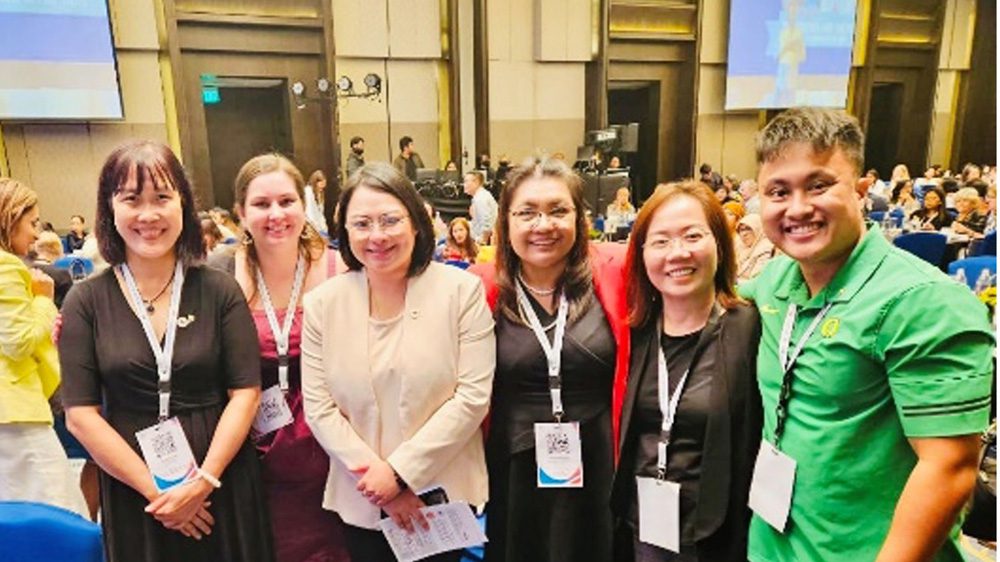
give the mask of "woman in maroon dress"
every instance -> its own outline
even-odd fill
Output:
[[[265,154],[251,159],[240,169],[235,182],[235,199],[243,230],[243,240],[235,254],[213,260],[213,264],[232,273],[241,287],[250,306],[260,343],[261,357],[262,401],[251,433],[262,463],[262,472],[270,509],[276,557],[279,562],[329,562],[348,560],[342,537],[342,523],[335,513],[322,509],[322,501],[330,458],[312,436],[303,416],[300,367],[301,296],[333,274],[337,263],[335,256],[327,252],[322,238],[306,221],[304,205],[304,183],[301,173],[288,159],[278,154]]]

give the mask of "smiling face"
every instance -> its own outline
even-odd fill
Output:
[[[183,222],[182,201],[177,191],[163,181],[146,180],[142,186],[137,185],[136,176],[133,170],[126,182],[117,193],[112,196],[111,204],[115,227],[125,244],[127,256],[155,259],[173,253],[182,230]]]
[[[574,244],[576,236],[576,216],[570,188],[562,181],[553,177],[543,176],[526,179],[513,194],[510,205],[511,215],[507,217],[511,247],[522,263],[541,269],[545,269],[564,263]],[[543,213],[541,217],[537,215],[539,211]]]
[[[405,276],[411,263],[417,232],[403,203],[393,195],[360,185],[351,198],[345,214],[351,252],[364,267],[369,275]]]
[[[463,244],[468,237],[468,231],[465,226],[465,225],[460,222],[452,224],[451,231],[452,236],[457,244]]]
[[[714,280],[718,266],[718,250],[704,210],[698,200],[686,195],[679,195],[664,202],[655,212],[651,219],[642,252],[645,270],[651,284],[661,295],[665,303],[704,294],[714,290]]]
[[[14,254],[20,257],[26,257],[38,238],[39,230],[39,211],[37,205],[35,205],[26,210],[15,223],[10,234],[10,244]]]
[[[840,148],[834,148],[817,154],[808,143],[798,143],[787,146],[778,156],[761,164],[758,180],[761,190],[761,217],[765,234],[779,249],[803,265],[839,265],[845,261],[864,233],[861,197],[856,188],[856,170]]]
[[[924,196],[924,205],[925,209],[930,210],[939,210],[942,204],[940,196],[934,191],[927,191]]]
[[[255,177],[247,186],[245,201],[237,208],[243,225],[250,233],[255,243],[260,251],[283,248],[296,248],[305,224],[304,204],[298,194],[294,180],[284,171],[278,170]]]

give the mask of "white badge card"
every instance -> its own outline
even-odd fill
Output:
[[[639,522],[639,540],[644,543],[650,544],[676,553],[680,553],[680,523],[679,519],[680,505],[680,485],[674,482],[647,477],[637,477],[637,491],[639,510],[638,516]]]
[[[579,422],[564,422],[562,423],[535,423],[535,435],[537,474],[537,487],[542,488],[581,488],[583,484],[583,472]]]
[[[144,460],[151,473],[158,492],[164,492],[170,489],[198,478],[196,460],[178,419],[175,417],[140,431],[136,435]]]
[[[262,392],[260,404],[253,423],[254,435],[261,436],[269,434],[293,422],[293,416],[285,397],[279,386],[275,384]]]
[[[770,442],[763,440],[756,461],[749,496],[749,507],[759,516],[779,532],[784,532],[790,510],[796,469],[796,461],[776,448]]]

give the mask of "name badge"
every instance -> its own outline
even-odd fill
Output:
[[[161,493],[198,478],[197,471],[198,467],[191,448],[178,419],[174,417],[140,431],[136,435],[144,460],[152,475],[156,488]]]
[[[647,477],[637,477],[637,491],[639,511],[639,540],[644,543],[650,544],[676,553],[680,553],[680,500],[680,485],[674,482]]]
[[[565,422],[563,423],[535,423],[535,436],[537,472],[537,487],[542,488],[581,488],[583,484],[583,472],[579,426],[579,422]]]
[[[293,422],[293,416],[284,395],[279,386],[275,384],[262,392],[259,407],[252,426],[255,436],[264,436]]]
[[[796,469],[796,461],[776,448],[766,440],[762,440],[756,461],[749,496],[749,507],[759,516],[779,532],[784,532],[790,510]]]

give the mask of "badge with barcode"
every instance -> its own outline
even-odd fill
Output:
[[[579,426],[579,422],[565,422],[563,423],[535,423],[535,435],[537,474],[537,487],[542,488],[581,488],[583,484],[583,472]]]
[[[174,417],[138,432],[136,436],[144,459],[158,491],[163,492],[197,478],[197,464],[191,448],[178,419]]]
[[[261,436],[269,434],[293,422],[293,416],[284,395],[279,386],[275,384],[262,392],[260,404],[253,423],[253,429],[255,436]]]

